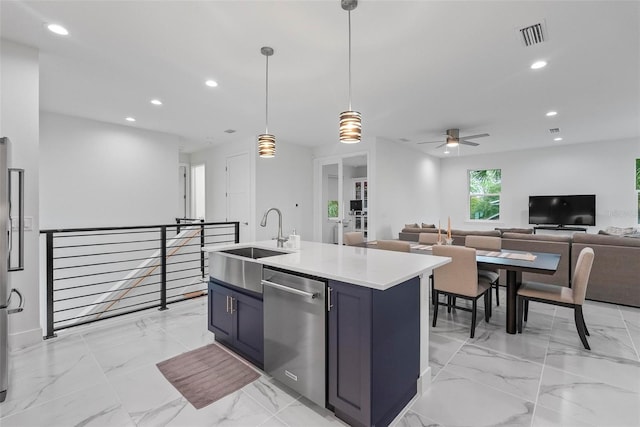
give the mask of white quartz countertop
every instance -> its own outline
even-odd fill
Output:
[[[276,241],[261,241],[228,245],[205,246],[202,250],[206,252],[214,252],[234,248],[238,248],[251,246],[282,251],[286,254],[260,258],[255,261],[266,266],[270,266],[324,278],[336,280],[363,286],[379,290],[385,290],[449,262],[451,258],[429,255],[397,252],[377,249],[347,246],[342,246],[314,242],[302,241],[299,249],[276,248]]]

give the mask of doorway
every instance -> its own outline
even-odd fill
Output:
[[[192,185],[191,186],[191,205],[193,218],[198,219],[205,219],[206,192],[205,187],[205,164],[199,164],[193,166],[191,170]]]
[[[356,231],[363,232],[365,239],[373,237],[369,231],[371,208],[370,197],[370,183],[368,177],[368,153],[359,153],[337,157],[318,159],[315,192],[316,196],[314,220],[314,239],[321,242],[339,245],[343,245],[343,237],[345,232]]]

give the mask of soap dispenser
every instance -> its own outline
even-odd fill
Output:
[[[296,230],[294,228],[292,232],[293,233],[289,236],[289,240],[291,243],[291,247],[294,249],[299,249],[300,247],[300,236],[296,234]]]

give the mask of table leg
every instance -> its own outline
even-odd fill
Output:
[[[516,325],[517,315],[517,308],[516,304],[517,296],[517,292],[522,280],[522,273],[518,271],[507,270],[507,288],[506,321],[506,332],[510,334],[515,334],[517,329]]]

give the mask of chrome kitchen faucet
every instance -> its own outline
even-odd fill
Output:
[[[277,242],[277,247],[283,247],[283,244],[289,239],[282,235],[282,214],[280,210],[276,208],[269,208],[265,213],[262,219],[260,224],[262,227],[266,227],[268,213],[272,211],[276,211],[279,217],[278,224],[278,234],[276,238]]]

